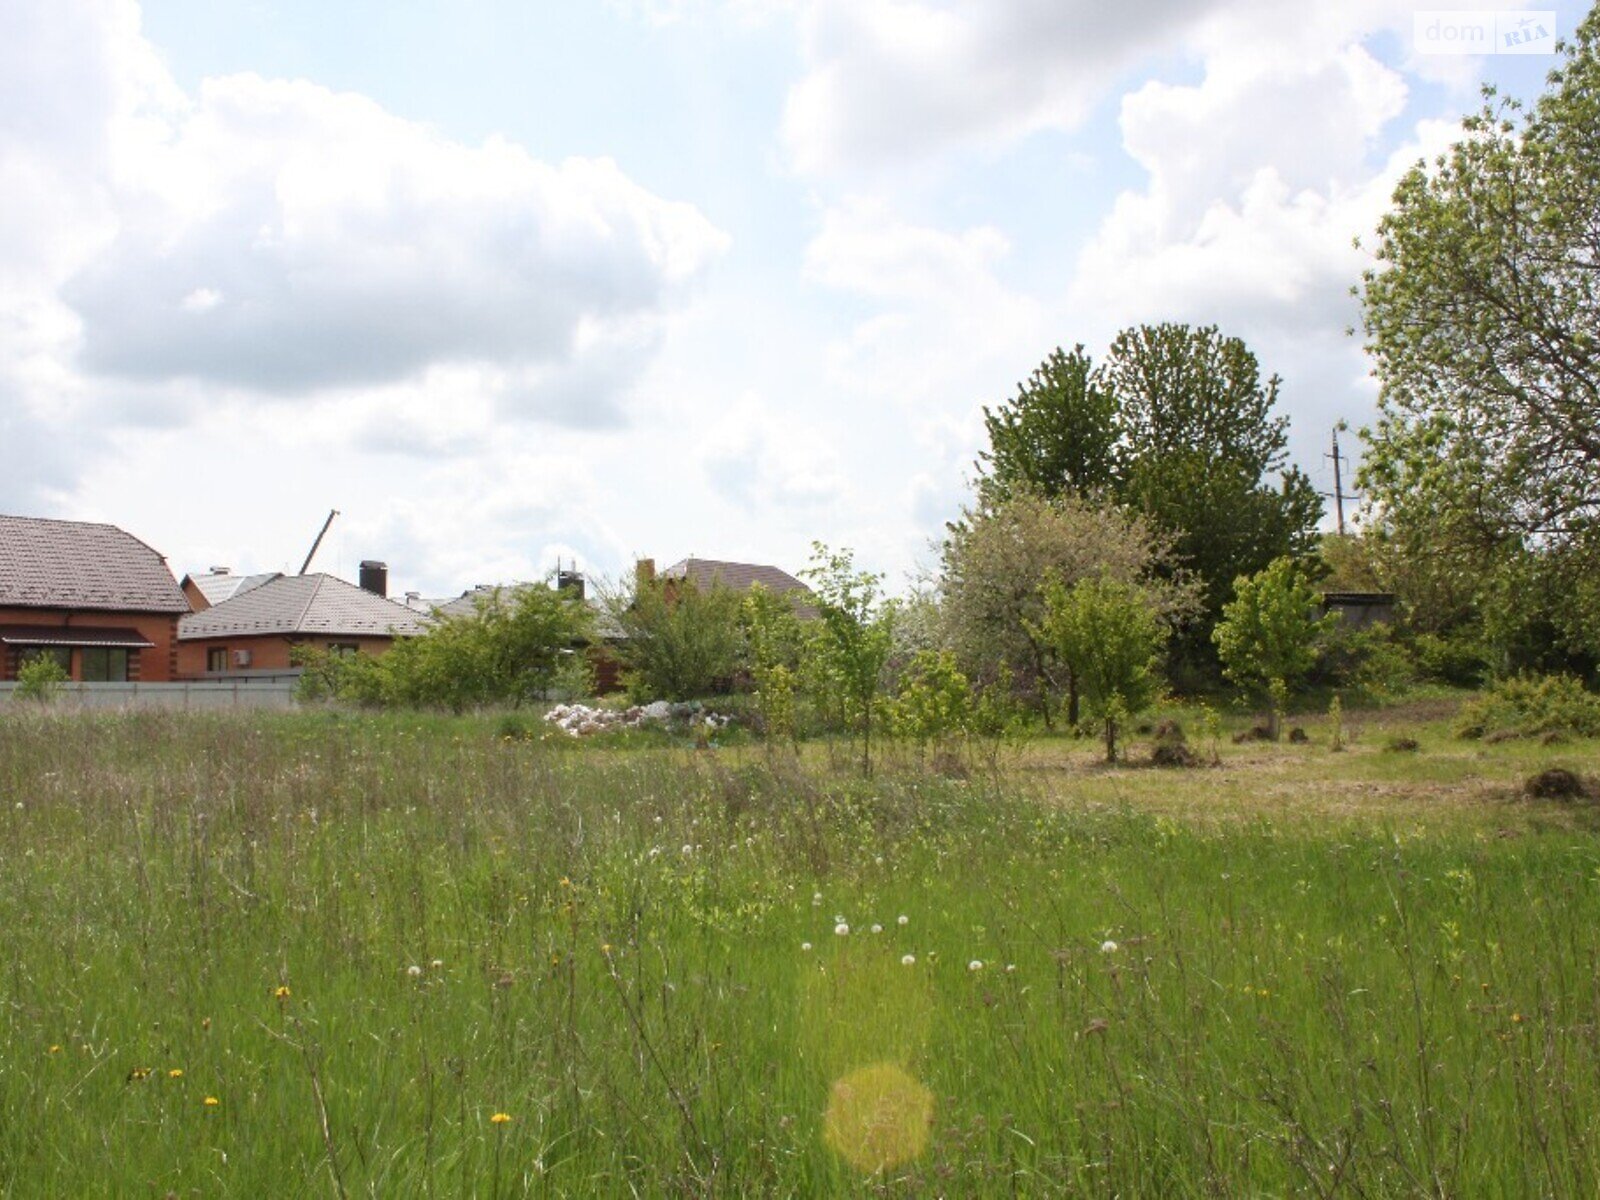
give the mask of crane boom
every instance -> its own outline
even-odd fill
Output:
[[[311,547],[298,574],[302,576],[306,574],[313,559],[335,517],[340,515],[338,510],[334,509],[329,514]]]

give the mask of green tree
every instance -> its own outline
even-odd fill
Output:
[[[1281,717],[1290,690],[1316,664],[1316,640],[1330,619],[1317,616],[1317,597],[1299,564],[1286,556],[1274,561],[1262,572],[1236,580],[1234,600],[1227,604],[1213,635],[1226,676],[1242,689],[1264,696],[1269,704],[1269,727],[1274,740],[1279,736]]]
[[[983,412],[990,447],[979,455],[982,495],[999,502],[1023,489],[1047,495],[1091,495],[1110,489],[1116,481],[1119,426],[1115,396],[1098,383],[1091,358],[1080,343],[1069,355],[1057,347],[1019,388],[1015,400]]]
[[[1159,654],[1170,632],[1162,623],[1158,602],[1139,585],[1103,575],[1078,581],[1069,587],[1059,579],[1052,579],[1044,591],[1046,611],[1038,634],[1051,643],[1078,680],[1090,711],[1101,724],[1108,762],[1115,762],[1118,733],[1123,722],[1147,708],[1160,694]]]
[[[1072,670],[1060,660],[1053,642],[1039,633],[1045,613],[1044,588],[1052,578],[1069,587],[1080,580],[1102,576],[1143,587],[1155,602],[1163,621],[1174,628],[1198,612],[1198,583],[1173,561],[1173,538],[1141,516],[1104,501],[1070,496],[1049,497],[1024,487],[1006,499],[980,498],[979,507],[950,528],[942,548],[942,569],[939,584],[945,638],[963,672],[986,688],[1000,685],[1032,702],[1048,727],[1053,724],[1060,698],[1065,697],[1068,725],[1079,723],[1078,692]]]
[[[1210,632],[1237,576],[1257,572],[1278,556],[1310,554],[1323,505],[1308,478],[1287,460],[1287,418],[1276,412],[1280,382],[1276,375],[1263,380],[1257,358],[1240,338],[1223,336],[1216,327],[1168,323],[1129,328],[1118,335],[1098,369],[1080,345],[1069,355],[1056,350],[1010,403],[984,413],[990,446],[980,455],[979,502],[993,506],[1021,491],[1033,489],[1048,497],[1097,496],[1138,511],[1175,540],[1165,571],[1183,569],[1202,583],[1202,603],[1180,638],[1185,657],[1203,664],[1210,654]]]
[[[893,710],[894,726],[898,734],[915,742],[920,756],[931,745],[967,729],[974,712],[974,697],[968,680],[960,670],[951,651],[925,650],[918,651],[905,669]]]
[[[757,583],[744,596],[741,606],[741,622],[757,702],[768,739],[786,738],[792,741],[797,735],[796,697],[804,642],[804,635],[791,598],[771,591]]]
[[[720,584],[702,590],[689,578],[668,580],[655,579],[612,605],[612,615],[626,635],[618,649],[630,693],[640,699],[684,700],[727,689],[743,661],[743,636],[740,623],[742,595]]]
[[[329,692],[343,701],[372,705],[449,709],[456,712],[487,705],[508,703],[519,707],[555,692],[581,689],[586,671],[580,651],[592,637],[592,612],[575,594],[537,583],[510,589],[497,589],[476,601],[473,615],[441,618],[423,635],[397,639],[385,654],[337,656],[309,649],[299,651],[297,660],[308,673],[301,678],[307,697]]]
[[[884,673],[893,645],[894,606],[882,599],[880,575],[856,570],[850,550],[834,552],[821,543],[814,543],[812,564],[802,573],[810,582],[818,617],[813,632],[811,647],[816,685],[830,692],[846,725],[861,741],[863,773],[871,772],[871,748],[874,725],[881,703]]]
[[[1280,381],[1276,375],[1262,381],[1258,359],[1240,338],[1222,336],[1216,328],[1167,323],[1124,330],[1114,341],[1102,370],[1103,385],[1115,395],[1122,429],[1120,498],[1175,536],[1173,560],[1197,574],[1204,588],[1201,618],[1186,631],[1186,652],[1198,657],[1237,577],[1258,572],[1281,555],[1304,556],[1313,550],[1323,503],[1308,478],[1287,460],[1288,418],[1275,414]]]
[[[1361,483],[1378,520],[1394,531],[1431,527],[1430,551],[1462,562],[1468,578],[1493,588],[1507,572],[1531,571],[1551,579],[1552,621],[1571,648],[1600,650],[1600,448],[1600,296],[1594,277],[1600,250],[1600,146],[1600,9],[1586,16],[1543,94],[1530,108],[1487,90],[1482,110],[1465,121],[1465,136],[1431,164],[1420,163],[1403,178],[1379,230],[1376,265],[1362,277],[1364,324],[1380,387],[1380,420],[1368,431]]]

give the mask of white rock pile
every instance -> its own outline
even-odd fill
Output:
[[[544,719],[575,738],[613,730],[640,728],[648,724],[702,726],[709,730],[720,729],[731,721],[731,717],[706,711],[699,702],[678,702],[656,701],[646,705],[619,709],[594,708],[581,704],[558,704],[545,714]]]

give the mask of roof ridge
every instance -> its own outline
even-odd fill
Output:
[[[292,632],[300,632],[303,628],[311,608],[320,592],[323,582],[327,578],[326,574],[320,572],[311,577],[317,580],[299,615],[292,626]]]

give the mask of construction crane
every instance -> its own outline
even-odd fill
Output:
[[[301,577],[306,574],[314,557],[335,517],[339,515],[339,510],[331,510],[309,551],[298,573]]]

